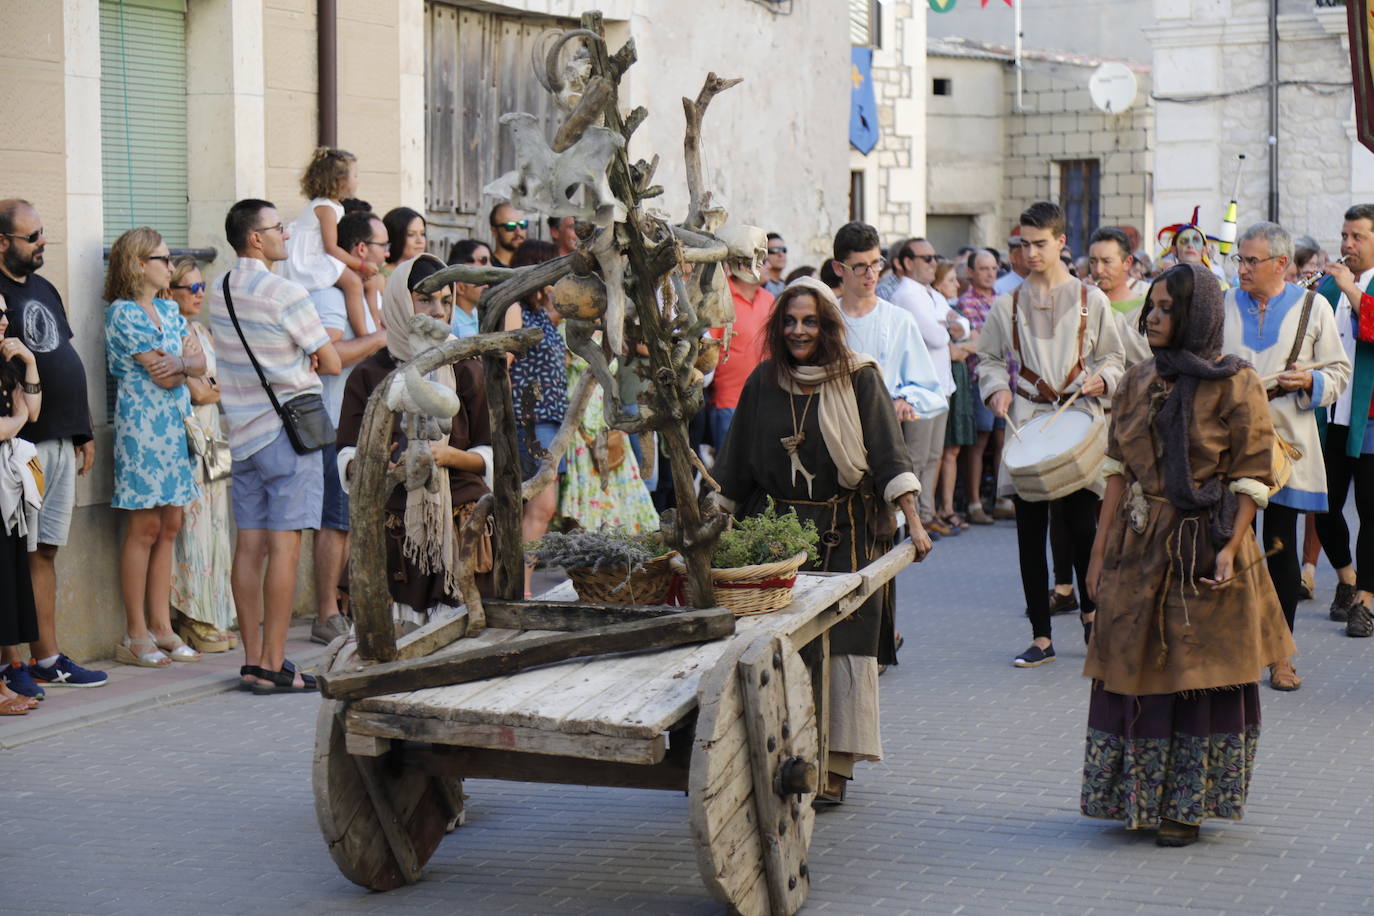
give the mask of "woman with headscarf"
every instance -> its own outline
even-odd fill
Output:
[[[461,404],[446,440],[429,443],[438,471],[446,476],[448,485],[433,492],[424,487],[409,491],[400,483],[392,491],[385,508],[387,579],[392,601],[392,616],[401,631],[413,630],[437,614],[444,615],[463,603],[457,585],[459,529],[477,500],[491,490],[491,437],[483,372],[478,358],[438,367],[423,378],[457,392]],[[387,346],[357,366],[346,383],[338,432],[339,462],[345,481],[358,439],[368,398],[392,370],[436,344],[435,325],[412,327],[412,316],[429,316],[449,326],[454,305],[454,289],[451,285],[427,294],[415,291],[419,282],[445,266],[433,255],[423,254],[398,264],[383,292],[382,316],[389,331]],[[484,596],[491,596],[489,557],[477,565],[477,587]],[[392,435],[398,458],[407,445],[399,418]],[[449,519],[447,526],[434,520]]]
[[[1154,356],[1129,369],[1115,398],[1104,472],[1108,480],[1087,583],[1099,606],[1084,671],[1092,679],[1081,809],[1086,816],[1124,821],[1129,829],[1156,828],[1159,846],[1182,846],[1194,842],[1206,818],[1240,819],[1246,801],[1260,729],[1258,672],[1295,651],[1251,525],[1257,510],[1266,506],[1272,483],[1273,429],[1263,386],[1252,366],[1235,356],[1222,356],[1223,296],[1215,277],[1202,264],[1179,264],[1151,284],[1144,328]]]
[[[777,297],[764,330],[767,355],[746,380],[732,425],[711,472],[722,489],[717,500],[740,518],[762,513],[771,497],[780,513],[795,509],[800,519],[813,521],[821,534],[821,558],[815,569],[853,573],[891,548],[895,531],[894,506],[903,513],[920,560],[929,552],[931,542],[917,515],[916,498],[920,490],[886,386],[873,358],[853,353],[845,343],[845,327],[834,293],[821,281],[806,277],[793,281]],[[830,752],[820,799],[838,803],[857,761],[882,758],[878,710],[878,666],[895,663],[895,590],[892,581],[830,632]]]

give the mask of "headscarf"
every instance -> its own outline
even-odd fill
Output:
[[[1235,497],[1219,476],[1195,485],[1189,456],[1190,432],[1193,426],[1193,407],[1199,380],[1227,378],[1250,365],[1235,355],[1219,358],[1223,337],[1223,295],[1216,277],[1203,264],[1181,264],[1193,274],[1193,292],[1188,308],[1182,346],[1177,348],[1152,348],[1157,374],[1175,384],[1153,420],[1163,446],[1164,494],[1175,507],[1186,513],[1220,508],[1212,514],[1212,543],[1218,547],[1231,537],[1235,511]]]
[[[434,469],[439,478],[438,487],[421,486],[407,492],[404,519],[403,555],[425,573],[444,573],[447,594],[458,594],[458,539],[456,534],[448,469],[436,465]],[[397,265],[383,291],[382,317],[388,331],[388,351],[399,367],[435,344],[433,340],[411,329],[410,319],[416,314],[410,293],[418,283],[445,266],[435,255],[424,253]],[[452,366],[447,363],[426,374],[423,378],[452,390],[456,390],[456,379]],[[393,384],[405,384],[399,372],[394,378]]]
[[[870,470],[856,397],[852,382],[852,374],[865,366],[877,366],[876,359],[847,350],[849,372],[839,372],[835,365],[786,367],[780,376],[782,387],[793,394],[802,394],[802,388],[819,389],[818,421],[826,447],[837,468],[839,485],[844,489],[856,489],[864,476]],[[832,290],[814,277],[801,277],[791,282],[784,290],[803,287],[839,310],[839,304]]]

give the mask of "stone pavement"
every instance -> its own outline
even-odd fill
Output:
[[[1088,685],[1080,676],[1083,648],[1076,618],[1057,617],[1059,661],[1035,670],[1014,670],[1009,661],[1030,639],[1020,602],[1012,526],[1001,524],[940,542],[932,558],[900,577],[900,625],[907,639],[901,663],[882,678],[886,760],[863,767],[845,806],[818,816],[811,854],[813,890],[806,912],[1054,913],[1366,913],[1374,911],[1374,791],[1362,768],[1374,752],[1374,640],[1349,640],[1324,614],[1335,582],[1329,568],[1319,573],[1319,600],[1301,605],[1298,628],[1304,689],[1287,695],[1264,689],[1264,731],[1246,819],[1205,825],[1203,841],[1188,849],[1160,850],[1151,835],[1080,817],[1077,804]],[[687,828],[687,800],[675,793],[471,781],[468,823],[442,843],[419,884],[385,894],[369,894],[338,875],[316,828],[309,774],[317,698],[226,693],[68,731],[4,752],[4,810],[13,841],[0,863],[0,910],[53,913],[240,913],[267,910],[307,913],[720,913],[700,884]]]

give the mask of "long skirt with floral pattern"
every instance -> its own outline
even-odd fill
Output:
[[[1260,727],[1259,685],[1251,683],[1233,688],[1165,695],[1129,696],[1109,692],[1096,681],[1091,692],[1081,804],[1084,816],[1123,821],[1129,829],[1157,827],[1162,818],[1196,826],[1208,818],[1241,819],[1254,766]]]

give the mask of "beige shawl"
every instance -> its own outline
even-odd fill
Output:
[[[446,594],[458,595],[459,554],[448,469],[436,465],[437,487],[421,486],[407,492],[404,526],[403,555],[414,562],[421,572],[431,574],[443,573]],[[416,313],[409,289],[409,277],[413,266],[421,258],[439,260],[432,255],[425,253],[398,265],[388,280],[383,292],[382,317],[388,332],[388,351],[400,367],[420,352],[433,346],[433,341],[410,330],[410,318]],[[445,364],[425,375],[425,379],[456,390],[456,380],[452,366]],[[399,373],[392,384],[405,384]]]

